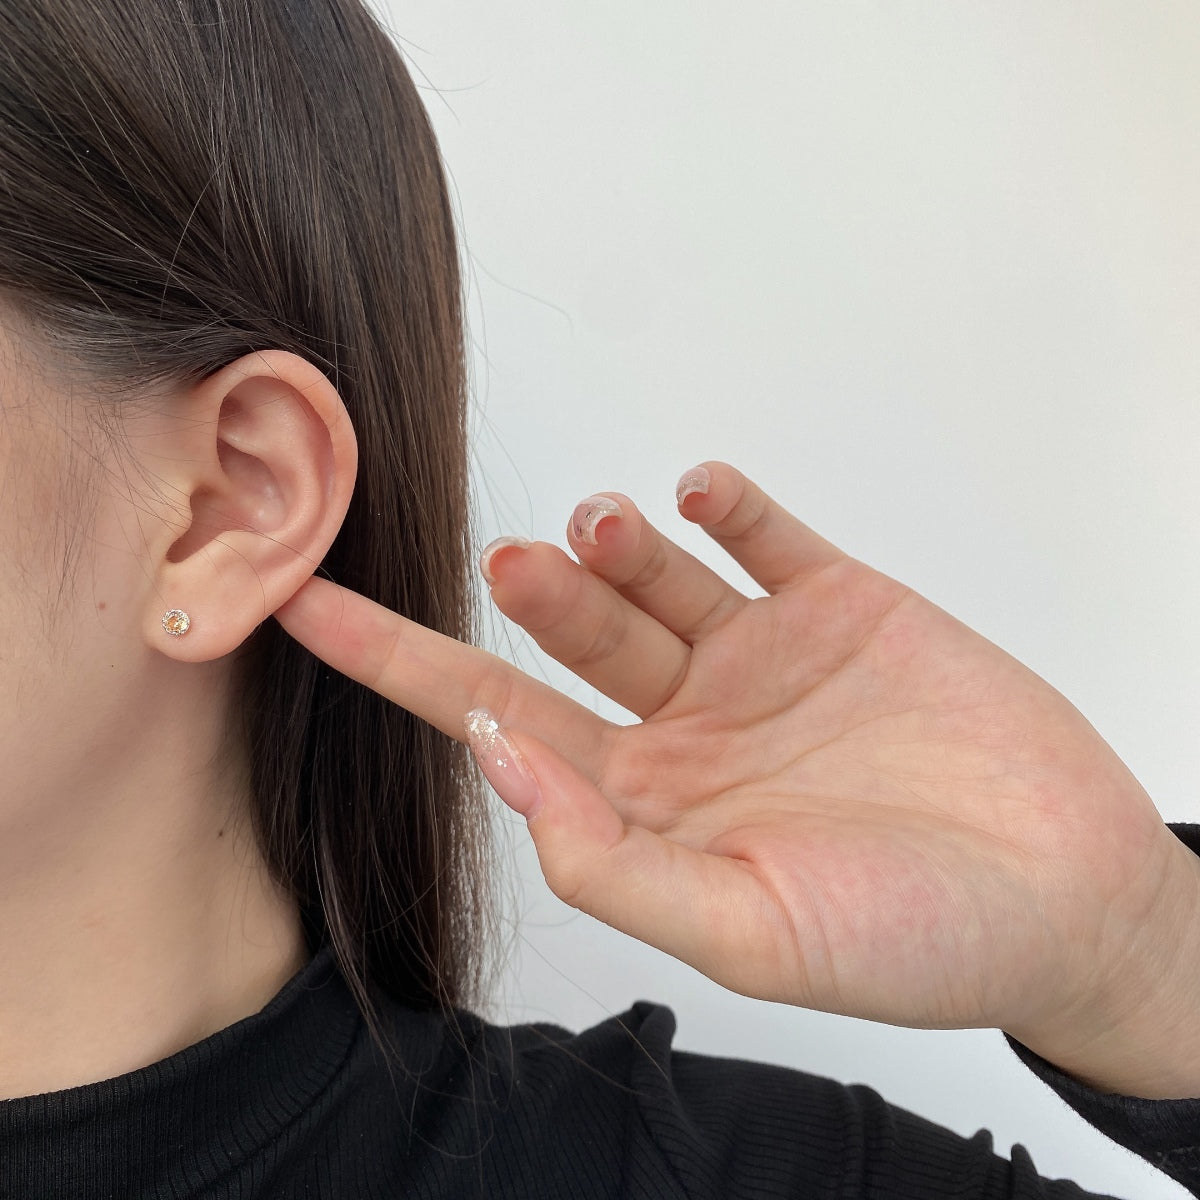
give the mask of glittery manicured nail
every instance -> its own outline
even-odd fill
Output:
[[[710,473],[706,468],[699,466],[688,470],[681,477],[676,486],[676,493],[677,505],[681,505],[686,496],[695,492],[704,493],[708,492],[710,481]]]
[[[525,761],[503,732],[492,713],[488,709],[480,708],[469,711],[464,717],[464,729],[471,749],[482,770],[500,797],[508,806],[528,820],[536,815],[542,804],[540,787]]]
[[[576,537],[592,545],[598,544],[595,533],[596,526],[606,517],[613,516],[621,518],[623,514],[619,504],[613,499],[603,496],[591,496],[582,501],[576,506],[572,518],[572,528]]]
[[[489,586],[493,585],[496,581],[491,572],[490,565],[493,555],[500,549],[510,546],[522,548],[528,548],[531,543],[522,537],[514,536],[504,536],[494,540],[485,547],[480,556],[479,565],[482,573]]]

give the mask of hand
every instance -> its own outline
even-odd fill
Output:
[[[790,515],[730,465],[711,461],[709,489],[686,496],[680,513],[712,536],[769,594],[750,599],[650,526],[627,496],[611,492],[623,515],[600,520],[589,542],[581,505],[567,534],[578,563],[550,543],[500,548],[491,558],[492,600],[550,654],[642,720],[627,727],[610,722],[490,654],[432,632],[328,581],[313,578],[276,615],[286,630],[328,663],[462,740],[464,713],[484,707],[499,720],[501,741],[483,765],[500,793],[525,812],[546,880],[562,900],[692,965],[719,983],[743,994],[902,1026],[1006,1028],[1044,1054],[1037,1033],[1079,1028],[1082,1042],[1103,1032],[1080,1021],[1119,1010],[1131,995],[1122,975],[1134,964],[1151,969],[1145,937],[1195,884],[1188,857],[1134,777],[1084,717],[1039,676],[911,589],[848,556]],[[509,782],[524,763],[534,780]]]

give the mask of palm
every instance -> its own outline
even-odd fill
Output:
[[[556,657],[643,719],[629,726],[613,725],[486,654],[420,629],[360,598],[350,627],[279,611],[280,622],[323,658],[461,737],[460,713],[482,703],[496,711],[553,799],[530,826],[549,884],[563,899],[685,960],[728,987],[751,995],[893,1023],[929,1027],[1020,1025],[1036,1018],[1035,1007],[1060,1001],[1055,977],[1114,957],[1113,934],[1152,906],[1167,855],[1162,822],[1146,794],[1091,726],[1058,692],[1003,651],[909,589],[845,555],[776,508],[775,540],[789,531],[796,540],[773,559],[729,533],[723,543],[772,594],[749,600],[649,528],[623,497],[623,528],[595,545],[573,538],[582,567],[542,542],[518,555],[492,589],[495,601]],[[719,504],[718,475],[705,502]],[[1116,904],[1130,921],[1109,920]]]
[[[757,996],[922,1027],[994,1024],[1046,987],[1021,968],[1056,959],[1030,951],[1050,933],[1062,953],[1094,950],[1101,933],[1092,916],[1105,910],[1079,887],[1084,881],[1105,899],[1147,878],[1145,863],[1113,846],[1146,844],[1162,822],[1120,762],[1064,698],[1002,651],[908,589],[845,557],[793,589],[752,601],[695,647],[680,689],[652,717],[614,733],[601,785],[629,821],[707,855],[713,890],[741,901],[725,911],[750,955],[714,965],[713,977]]]

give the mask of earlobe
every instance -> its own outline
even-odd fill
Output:
[[[308,579],[324,557],[342,525],[352,495],[357,469],[357,444],[348,413],[335,388],[320,370],[293,352],[270,350],[250,353],[198,384],[184,401],[190,420],[179,422],[170,481],[186,495],[185,528],[174,522],[172,539],[157,564],[157,593],[148,599],[147,619],[155,647],[174,658],[203,662],[231,653]]]

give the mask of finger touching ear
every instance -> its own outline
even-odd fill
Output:
[[[357,443],[350,417],[337,390],[317,367],[290,351],[268,350],[249,353],[197,384],[172,411],[154,414],[151,437],[137,441],[154,457],[153,470],[158,480],[163,526],[150,540],[154,572],[146,593],[145,626],[150,643],[180,659],[202,662],[231,652],[311,577],[342,526],[353,492],[357,470]],[[162,614],[167,609],[183,609],[191,619],[186,637],[164,637]]]

